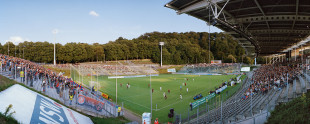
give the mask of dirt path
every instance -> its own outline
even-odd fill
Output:
[[[134,113],[131,111],[127,109],[124,109],[124,117],[131,121],[134,121],[139,123],[140,124],[142,123],[142,117],[141,116],[136,114],[137,113]]]

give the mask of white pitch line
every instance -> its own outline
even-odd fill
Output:
[[[154,109],[152,110],[160,111],[160,110],[170,106],[181,102],[183,101],[178,101],[180,102],[176,102],[172,104],[165,106],[159,109]]]
[[[134,103],[126,99],[122,98],[124,100],[129,102],[140,106],[145,108],[149,109],[151,109],[143,105],[136,103]]]

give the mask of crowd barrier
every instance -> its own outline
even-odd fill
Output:
[[[14,80],[18,82],[22,83],[29,87],[34,89],[42,93],[59,101],[67,106],[74,108],[78,111],[85,113],[89,115],[96,116],[113,117],[117,117],[118,115],[118,108],[119,106],[112,102],[103,98],[101,95],[92,94],[90,90],[86,88],[83,88],[84,91],[76,92],[72,100],[70,100],[69,93],[69,88],[65,85],[57,87],[51,83],[44,86],[43,83],[43,78],[39,79],[39,74],[33,75],[33,78],[27,77],[27,69],[24,70],[24,76],[25,74],[24,80],[24,82],[20,76],[20,71],[22,71],[23,70],[19,67],[22,65],[15,64],[14,66],[10,65],[1,66],[1,75]],[[122,110],[120,114],[121,117],[124,113]],[[7,68],[11,68],[10,70]],[[84,99],[84,103],[82,102]],[[1,63],[3,63],[2,60]],[[11,67],[8,66],[13,66]]]
[[[213,93],[211,94],[196,101],[192,103],[192,107],[195,108],[202,104],[207,102],[207,100],[209,100],[214,97],[215,97],[215,93]]]
[[[100,112],[101,112],[104,106],[104,103],[95,99],[79,94],[78,97],[78,104],[81,105],[89,106],[94,109]]]

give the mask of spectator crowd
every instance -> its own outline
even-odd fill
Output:
[[[214,64],[204,63],[201,63],[197,64],[189,64],[183,67],[179,72],[182,73],[236,73],[240,72],[240,64],[238,63],[226,63]]]
[[[78,99],[79,98],[77,98],[79,94],[100,100],[104,100],[100,93],[96,91],[93,91],[94,88],[87,88],[75,82],[70,78],[62,75],[62,73],[57,74],[57,73],[38,64],[30,61],[15,57],[0,54],[0,55],[1,74],[8,73],[8,75],[11,79],[15,79],[28,86],[40,91],[41,92],[48,95],[52,95],[46,93],[47,91],[54,92],[56,91],[57,96],[56,99],[59,98],[59,100],[63,100],[65,103],[66,99],[69,99],[69,105],[71,106],[74,101],[76,106]],[[61,67],[64,66],[63,64]],[[64,98],[67,97],[69,98]]]
[[[300,73],[301,69],[298,65],[288,64],[289,65],[284,65],[280,63],[269,65],[264,65],[259,68],[255,70],[251,79],[251,84],[244,94],[242,99],[246,99],[251,95],[260,94],[264,94],[268,93],[271,89],[280,90],[286,87],[287,83],[293,83],[293,79],[294,81]]]

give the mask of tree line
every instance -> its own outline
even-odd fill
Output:
[[[92,44],[71,42],[64,45],[57,43],[56,46],[56,57],[57,63],[73,63],[97,61],[125,60],[140,59],[150,59],[156,63],[160,63],[160,49],[159,42],[166,42],[162,48],[163,58],[163,64],[178,64],[201,63],[208,63],[212,60],[221,60],[224,62],[235,62],[254,63],[252,58],[245,56],[245,50],[229,35],[221,33],[210,33],[210,52],[209,49],[209,34],[205,32],[196,32],[172,33],[150,32],[152,33],[146,33],[136,38],[130,40],[120,37],[114,41],[111,41],[105,44],[96,43]],[[0,52],[4,54],[9,54],[10,56],[14,56],[41,63],[52,63],[53,61],[54,44],[46,41],[44,42],[33,42],[25,41],[16,45],[11,42],[6,42],[4,45],[0,44]]]

